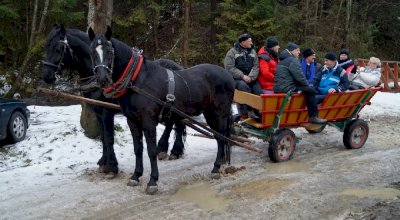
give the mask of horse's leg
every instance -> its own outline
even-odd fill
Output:
[[[161,137],[158,142],[157,148],[158,158],[160,160],[166,159],[168,155],[167,152],[168,152],[169,144],[169,140],[170,134],[172,130],[174,122],[170,120],[166,120],[165,123],[165,128],[163,133]]]
[[[104,132],[103,128],[104,128],[103,122],[100,114],[96,112],[96,117],[98,125],[101,129],[100,130],[100,136],[102,143],[103,150],[101,158],[99,159],[97,163],[99,166],[99,172],[102,173],[104,172],[104,167],[106,163],[107,154],[107,150],[104,138]]]
[[[127,121],[132,135],[134,147],[134,151],[136,159],[135,170],[128,183],[129,186],[135,186],[139,185],[139,179],[143,174],[143,132],[142,127],[138,124],[140,123],[135,123],[128,119]]]
[[[146,193],[151,194],[155,194],[158,190],[157,182],[158,180],[159,175],[157,161],[157,157],[156,136],[156,127],[157,123],[156,120],[149,117],[146,117],[143,121],[143,129],[146,140],[148,154],[151,166],[151,170],[150,179],[147,185],[146,192]]]
[[[213,108],[214,109],[206,109],[203,113],[206,119],[208,125],[213,129],[219,133],[227,137],[230,137],[230,113],[226,113],[226,111],[221,111],[221,109],[217,109]],[[220,178],[220,168],[224,163],[229,162],[230,158],[230,149],[229,144],[222,140],[218,138],[216,138],[218,146],[218,150],[216,159],[214,163],[214,166],[212,170],[212,178]]]
[[[171,154],[169,158],[170,160],[174,160],[177,159],[183,155],[184,147],[184,140],[186,136],[186,133],[185,126],[180,120],[176,120],[178,121],[175,121],[175,141],[173,147],[171,151]]]
[[[103,134],[103,143],[106,147],[106,163],[104,167],[104,172],[107,173],[113,172],[111,173],[116,174],[118,173],[118,164],[114,149],[114,114],[111,110],[103,109],[103,113],[101,118],[103,127],[102,126]]]

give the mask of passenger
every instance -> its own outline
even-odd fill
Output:
[[[246,33],[239,36],[238,40],[235,42],[234,47],[229,50],[226,55],[224,61],[224,65],[225,69],[231,73],[236,83],[236,89],[259,95],[263,92],[259,84],[257,79],[259,71],[258,60],[257,54],[253,47],[251,36]],[[246,119],[251,108],[246,105],[240,104],[238,106],[238,112],[242,115],[241,119]]]
[[[275,72],[276,72],[276,68],[278,63],[278,58],[279,48],[280,48],[278,40],[272,37],[268,37],[265,43],[265,46],[260,49],[258,53],[259,63],[259,69],[260,71],[258,76],[258,80],[264,94],[272,94],[274,93],[273,89]]]
[[[313,84],[317,91],[316,100],[317,98],[317,103],[321,103],[325,97],[328,93],[343,92],[349,89],[349,82],[348,77],[345,70],[338,65],[337,59],[334,53],[329,52],[325,55],[324,64],[325,64],[322,69],[316,76],[314,80]]]
[[[342,67],[346,72],[348,76],[351,73],[356,73],[357,67],[354,61],[350,58],[349,53],[350,52],[346,49],[342,49],[339,56],[339,60],[338,62],[340,67]]]
[[[314,50],[310,48],[306,48],[303,52],[302,51],[303,57],[301,60],[301,65],[303,73],[305,76],[309,85],[312,85],[313,83],[314,78],[317,72],[319,72],[322,67],[322,65],[318,63],[315,62],[316,56],[316,54]]]
[[[276,72],[274,80],[274,93],[286,93],[290,91],[295,92],[299,92],[305,94],[306,98],[306,102],[309,118],[309,123],[316,124],[325,124],[327,121],[318,117],[318,113],[317,104],[315,98],[315,89],[311,86],[309,86],[307,80],[303,74],[300,63],[298,59],[300,52],[299,46],[293,43],[289,43],[286,50],[283,51],[279,56],[280,63],[278,63]]]
[[[350,74],[350,89],[352,90],[369,88],[378,85],[379,82],[381,77],[381,70],[380,66],[381,64],[380,59],[379,59],[375,57],[371,57],[366,67],[362,67],[358,70],[356,74]]]

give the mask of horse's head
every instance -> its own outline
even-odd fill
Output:
[[[111,42],[111,38],[112,32],[109,26],[105,34],[95,34],[93,30],[89,27],[88,33],[91,41],[90,48],[90,53],[92,61],[93,67],[93,71],[97,80],[97,81],[101,88],[107,87],[112,84],[112,77],[114,61],[114,50],[113,46]]]
[[[45,45],[45,49],[46,57],[43,63],[42,77],[45,82],[50,84],[54,83],[56,79],[56,75],[60,73],[64,65],[69,65],[73,57],[72,50],[69,45],[67,39],[66,35],[66,31],[63,25],[59,26],[55,24],[48,36]]]

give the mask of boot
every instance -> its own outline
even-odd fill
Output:
[[[327,122],[327,120],[326,119],[322,119],[316,116],[312,116],[314,117],[310,117],[308,121],[309,123],[314,124],[326,124]]]

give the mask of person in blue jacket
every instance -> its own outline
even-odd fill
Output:
[[[324,64],[325,64],[319,73],[315,76],[313,84],[314,87],[317,91],[316,99],[317,103],[321,103],[327,94],[331,93],[348,91],[349,87],[349,80],[345,70],[338,65],[337,59],[334,53],[329,52],[325,55]]]

